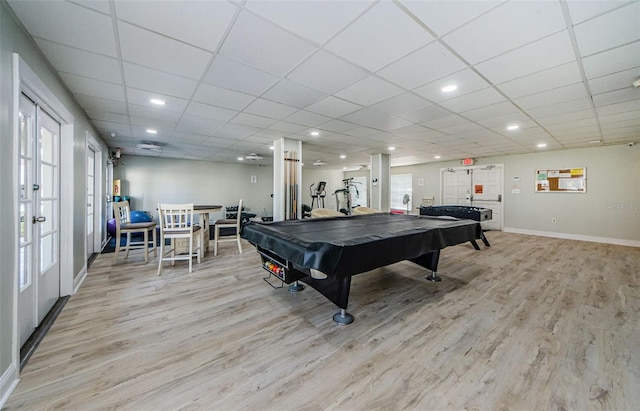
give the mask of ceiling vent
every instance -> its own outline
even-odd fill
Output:
[[[162,150],[165,144],[152,142],[144,142],[146,143],[141,143],[136,145],[136,148],[139,149],[158,152]]]
[[[255,161],[264,159],[262,158],[264,157],[260,155],[255,153],[252,153],[246,156],[245,157],[246,160],[253,160]]]

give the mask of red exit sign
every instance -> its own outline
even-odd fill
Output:
[[[469,166],[474,165],[475,161],[473,158],[466,158],[462,160],[462,165],[467,166]]]

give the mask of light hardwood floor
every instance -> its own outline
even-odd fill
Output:
[[[125,410],[582,410],[640,410],[640,248],[635,248],[495,232],[486,233],[492,246],[475,252],[469,243],[442,251],[439,273],[444,281],[434,284],[424,280],[425,270],[407,261],[353,277],[349,312],[355,315],[355,323],[345,327],[335,325],[331,318],[337,307],[310,287],[294,296],[285,289],[275,291],[263,282],[258,254],[246,241],[241,255],[234,244],[222,245],[217,258],[210,254],[188,275],[186,263],[166,266],[161,277],[156,276],[156,259],[145,265],[141,254],[132,254],[128,262],[112,267],[109,255],[98,256],[79,292],[72,297],[25,369],[20,383],[6,405],[6,409]]]

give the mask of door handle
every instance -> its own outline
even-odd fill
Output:
[[[46,221],[46,217],[42,216],[38,217],[33,216],[32,219],[32,223],[34,224],[38,222],[44,222]]]
[[[87,207],[91,207],[92,205],[93,204],[89,203],[88,202]]]

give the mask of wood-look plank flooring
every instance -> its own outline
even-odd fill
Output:
[[[439,272],[444,281],[435,284],[424,280],[425,270],[407,261],[353,277],[349,311],[357,318],[351,326],[338,326],[331,321],[337,307],[310,287],[294,296],[285,289],[275,290],[263,282],[259,256],[247,242],[241,255],[234,244],[222,245],[217,258],[209,253],[190,275],[184,262],[165,266],[162,277],[156,276],[157,258],[145,265],[141,254],[132,254],[128,261],[111,267],[111,255],[98,256],[78,293],[72,297],[22,373],[21,381],[5,406],[7,410],[200,410],[640,410],[640,248],[627,247],[488,231],[491,247],[475,251],[468,243],[442,251]]]

